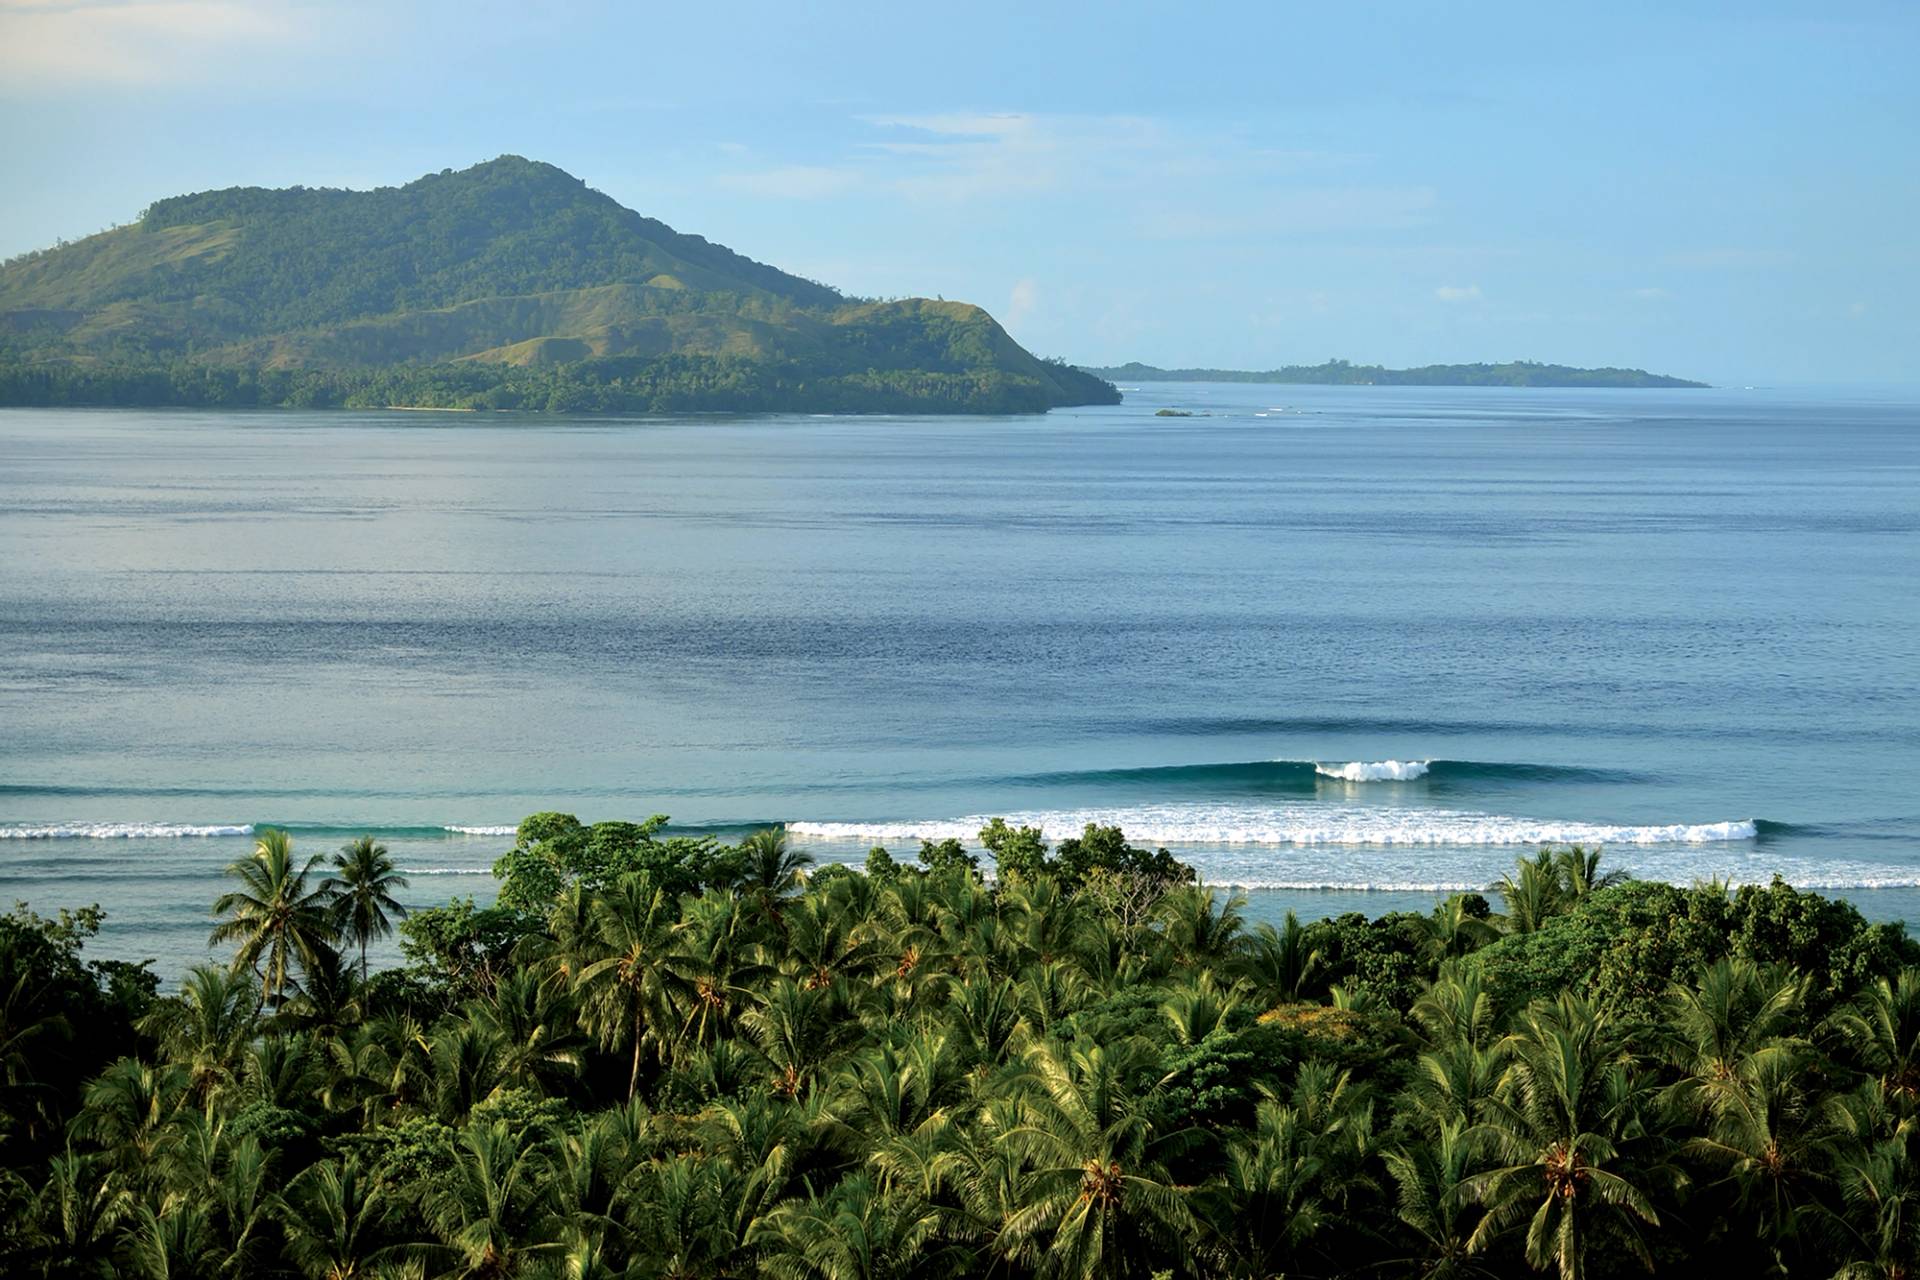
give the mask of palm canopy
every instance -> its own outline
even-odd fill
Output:
[[[211,930],[209,945],[239,944],[233,963],[236,969],[251,968],[262,981],[262,1002],[283,997],[293,962],[310,963],[339,936],[325,887],[308,885],[313,871],[322,859],[316,854],[299,863],[290,838],[284,830],[268,829],[259,834],[253,854],[229,865],[227,875],[241,886],[221,896],[213,905],[213,915],[228,917]]]
[[[1524,1257],[1535,1269],[1554,1269],[1563,1280],[1585,1276],[1588,1253],[1602,1240],[1652,1267],[1641,1229],[1660,1222],[1646,1190],[1628,1175],[1632,1165],[1623,1147],[1637,1106],[1635,1070],[1608,1018],[1577,997],[1565,994],[1554,1004],[1529,1007],[1502,1046],[1509,1062],[1484,1120],[1470,1135],[1497,1163],[1461,1184],[1462,1198],[1489,1207],[1469,1242],[1475,1253],[1485,1249],[1507,1228],[1525,1220]]]
[[[359,948],[363,980],[367,975],[367,950],[370,942],[389,936],[393,930],[393,919],[406,916],[406,909],[394,896],[394,891],[407,888],[409,881],[399,873],[386,847],[371,836],[362,836],[345,844],[332,860],[333,873],[320,885],[341,938]]]
[[[1149,1105],[1128,1086],[1134,1050],[1126,1044],[1070,1048],[1042,1041],[1026,1052],[1016,1100],[998,1140],[1023,1171],[1017,1182],[1020,1203],[1000,1228],[999,1247],[1010,1258],[1037,1265],[1042,1275],[1069,1277],[1127,1275],[1145,1250],[1135,1247],[1141,1240],[1196,1238],[1201,1227],[1188,1202],[1188,1192],[1174,1183],[1166,1164],[1189,1134],[1157,1132]]]

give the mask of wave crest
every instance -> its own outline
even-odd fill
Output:
[[[445,825],[441,829],[450,833],[481,836],[496,836],[517,835],[518,830],[517,826],[487,825]]]
[[[84,839],[234,837],[253,834],[255,828],[250,824],[224,825],[200,825],[153,823],[76,823],[29,826],[0,827],[0,839]]]
[[[1408,781],[1426,777],[1431,763],[1425,760],[1413,761],[1386,760],[1374,762],[1315,763],[1315,773],[1321,776],[1347,782]]]

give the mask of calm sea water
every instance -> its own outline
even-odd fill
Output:
[[[1920,917],[1920,416],[1914,396],[1760,391],[1544,391],[1145,385],[1119,406],[1001,420],[798,418],[608,422],[392,413],[0,412],[0,898],[109,909],[100,955],[158,957],[165,972],[200,957],[221,869],[269,822],[321,852],[364,830],[383,835],[412,877],[411,902],[491,892],[485,870],[526,812],[554,807],[598,819],[664,812],[687,828],[783,821],[822,858],[976,829],[989,813],[1041,823],[1056,837],[1096,818],[1177,850],[1213,880],[1255,889],[1254,914],[1410,907],[1491,879],[1537,841],[1588,841],[1644,878],[1788,878],[1844,894],[1875,918]]]

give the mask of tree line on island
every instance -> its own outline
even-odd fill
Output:
[[[1498,363],[1442,364],[1396,369],[1375,365],[1357,365],[1343,359],[1330,359],[1316,366],[1292,365],[1260,371],[1195,368],[1167,369],[1134,362],[1112,367],[1086,366],[1085,372],[1113,381],[1170,381],[1324,385],[1356,385],[1599,388],[1705,388],[1708,384],[1640,370],[1614,367],[1585,368],[1523,360]]]
[[[662,832],[665,819],[588,824],[554,813],[530,816],[497,866],[498,900],[403,912],[404,876],[371,838],[324,860],[265,830],[216,905],[213,939],[233,960],[196,967],[164,995],[149,966],[83,959],[99,910],[0,917],[0,1269],[18,1276],[561,1277],[1124,1277],[1736,1275],[1908,1276],[1920,1265],[1920,951],[1899,926],[1867,924],[1851,906],[1783,885],[1674,887],[1601,872],[1594,852],[1542,849],[1483,894],[1453,895],[1430,912],[1248,926],[1243,901],[1106,826],[1057,843],[995,820],[978,844],[924,842],[912,863],[875,848],[863,868],[815,864],[772,829],[735,844]],[[366,948],[397,925],[404,965],[372,970]]]
[[[494,410],[551,413],[916,413],[1016,414],[1042,412],[1057,402],[1057,391],[1039,378],[995,368],[842,369],[806,361],[690,354],[649,357],[610,357],[531,366],[468,362],[334,369],[212,365],[182,359],[161,364],[8,363],[0,357],[0,405],[43,407],[129,407]],[[1052,380],[1085,385],[1086,403],[1118,401],[1118,393],[1058,361],[1041,361]]]

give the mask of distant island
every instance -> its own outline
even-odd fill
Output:
[[[954,300],[856,300],[631,211],[554,166],[512,156],[378,190],[232,188],[159,200],[131,224],[0,263],[0,405],[388,407],[582,412],[828,412],[1033,413],[1064,405],[1118,403],[1119,393],[1101,378],[1027,352],[982,308]]]
[[[1202,368],[1166,369],[1135,362],[1113,367],[1082,366],[1083,372],[1110,381],[1161,381],[1341,385],[1566,387],[1621,388],[1705,388],[1708,384],[1634,369],[1582,368],[1525,361],[1427,366],[1397,370],[1375,365],[1355,365],[1343,360],[1330,360],[1317,366],[1288,366],[1259,372]]]

